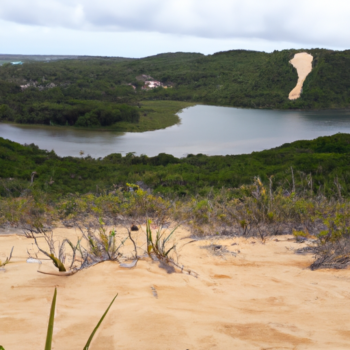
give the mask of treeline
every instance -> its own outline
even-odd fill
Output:
[[[54,125],[72,125],[88,127],[108,126],[120,122],[138,123],[139,119],[138,109],[135,105],[135,94],[132,87],[107,84],[108,88],[101,82],[90,84],[81,79],[69,69],[60,70],[58,65],[70,65],[65,60],[51,63],[27,63],[22,66],[17,66],[8,65],[0,68],[0,93],[0,121],[8,121],[20,123],[28,123]],[[39,70],[44,75],[39,79],[36,75]],[[46,67],[50,67],[49,72],[44,71]],[[93,70],[93,62],[89,67]],[[43,76],[48,73],[48,79]],[[69,75],[60,74],[65,72]]]
[[[13,121],[18,123],[35,124],[64,125],[71,126],[90,127],[109,126],[118,122],[125,121],[134,123],[139,121],[139,114],[136,108],[125,104],[119,104],[105,103],[98,101],[70,100],[64,103],[47,102],[34,103],[22,110],[22,113],[16,113],[6,104],[0,105],[0,120]]]
[[[348,196],[350,192],[350,134],[338,134],[328,137],[322,137],[312,141],[299,141],[266,151],[252,153],[248,155],[208,156],[201,154],[188,156],[184,158],[177,158],[167,154],[160,154],[156,157],[134,156],[131,152],[125,156],[118,154],[112,154],[104,158],[94,159],[88,156],[84,158],[59,157],[53,152],[41,150],[34,145],[24,146],[0,138],[0,160],[1,196],[11,195],[18,196],[28,187],[34,171],[33,185],[57,196],[70,193],[81,193],[105,191],[112,191],[129,183],[143,182],[156,193],[185,196],[192,194],[206,195],[212,191],[236,188],[245,184],[251,184],[255,177],[259,178],[275,190],[279,188],[288,189],[291,193],[296,187],[299,191],[307,191],[330,197],[336,195]]]

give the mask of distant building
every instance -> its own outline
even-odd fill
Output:
[[[145,81],[145,85],[149,87],[149,88],[153,88],[160,87],[162,85],[160,81]]]
[[[15,62],[11,62],[12,65],[21,65],[24,63],[22,61],[19,61]]]
[[[164,85],[159,81],[145,81],[145,84],[142,89],[152,89],[156,88],[161,87]]]

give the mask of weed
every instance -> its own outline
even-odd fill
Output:
[[[168,246],[169,241],[178,227],[175,227],[170,233],[166,233],[166,229],[162,231],[162,226],[158,229],[154,237],[152,235],[151,224],[151,220],[147,220],[146,225],[147,247],[147,251],[148,255],[152,258],[156,257],[157,259],[162,261],[169,262],[169,254],[172,250],[176,248],[175,244]]]
[[[58,270],[61,273],[67,273],[64,275],[70,275],[79,270],[82,266],[75,266],[76,261],[76,255],[78,251],[82,254],[81,244],[80,246],[81,239],[78,239],[77,243],[74,245],[69,239],[65,239],[61,242],[54,240],[53,231],[48,232],[44,230],[40,229],[34,230],[28,228],[26,236],[33,239],[39,251],[49,258],[50,258],[53,264]],[[72,252],[72,257],[70,263],[66,268],[65,264],[67,259],[67,257],[65,250],[66,243],[71,248]],[[48,251],[44,250],[40,244],[39,245],[36,235],[41,234],[41,237],[43,237],[48,247]],[[44,272],[38,271],[42,273]]]
[[[0,267],[4,267],[9,263],[10,263],[12,256],[12,252],[13,254],[14,247],[12,247],[9,257],[8,256],[4,262],[3,263],[0,259]]]
[[[98,225],[94,228],[91,224],[85,229],[80,226],[78,226],[84,238],[88,244],[88,249],[81,249],[82,255],[84,262],[82,266],[83,268],[94,265],[101,262],[109,260],[112,261],[117,261],[119,262],[122,255],[120,252],[121,247],[123,246],[127,238],[122,238],[117,235],[116,229],[106,230],[105,224],[101,218],[99,218]]]

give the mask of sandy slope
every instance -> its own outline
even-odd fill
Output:
[[[0,272],[0,342],[6,350],[43,349],[50,305],[54,287],[58,286],[58,299],[55,323],[54,350],[75,350],[83,347],[91,331],[115,294],[119,295],[92,346],[91,350],[136,349],[154,350],[177,349],[350,349],[350,270],[339,271],[327,270],[313,272],[308,269],[312,257],[295,255],[290,248],[301,247],[284,236],[276,241],[272,239],[264,245],[256,239],[201,240],[184,246],[181,253],[180,261],[200,274],[199,279],[179,273],[169,274],[150,261],[140,261],[137,267],[131,270],[120,268],[117,263],[108,262],[101,264],[70,277],[55,277],[36,273],[38,265],[26,263],[26,249],[31,247],[31,240],[14,235],[0,236],[0,259],[15,245],[13,264],[7,265],[6,272]],[[212,243],[227,245],[228,250],[241,252],[235,257],[230,254],[218,257],[204,247]],[[55,234],[69,236],[75,235],[73,230],[58,229]],[[189,234],[184,230],[179,230],[178,239]],[[41,269],[48,271],[52,267],[45,262]],[[158,292],[158,299],[153,296],[151,286]],[[188,239],[178,241],[183,245]]]
[[[301,94],[304,81],[308,75],[312,70],[312,66],[313,56],[309,54],[304,52],[305,53],[297,53],[294,57],[290,62],[296,69],[298,74],[298,80],[297,84],[294,89],[290,92],[289,97],[290,100],[294,100],[299,98]]]

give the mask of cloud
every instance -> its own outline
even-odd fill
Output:
[[[265,40],[275,42],[288,42],[308,45],[312,44],[325,47],[350,47],[350,22],[347,17],[350,12],[350,3],[343,0],[322,1],[316,0],[296,0],[292,1],[278,0],[132,0],[125,1],[104,0],[3,0],[0,9],[0,20],[22,25],[50,28],[62,28],[80,31],[99,32],[144,32],[196,37],[200,38],[233,40],[234,39]]]

